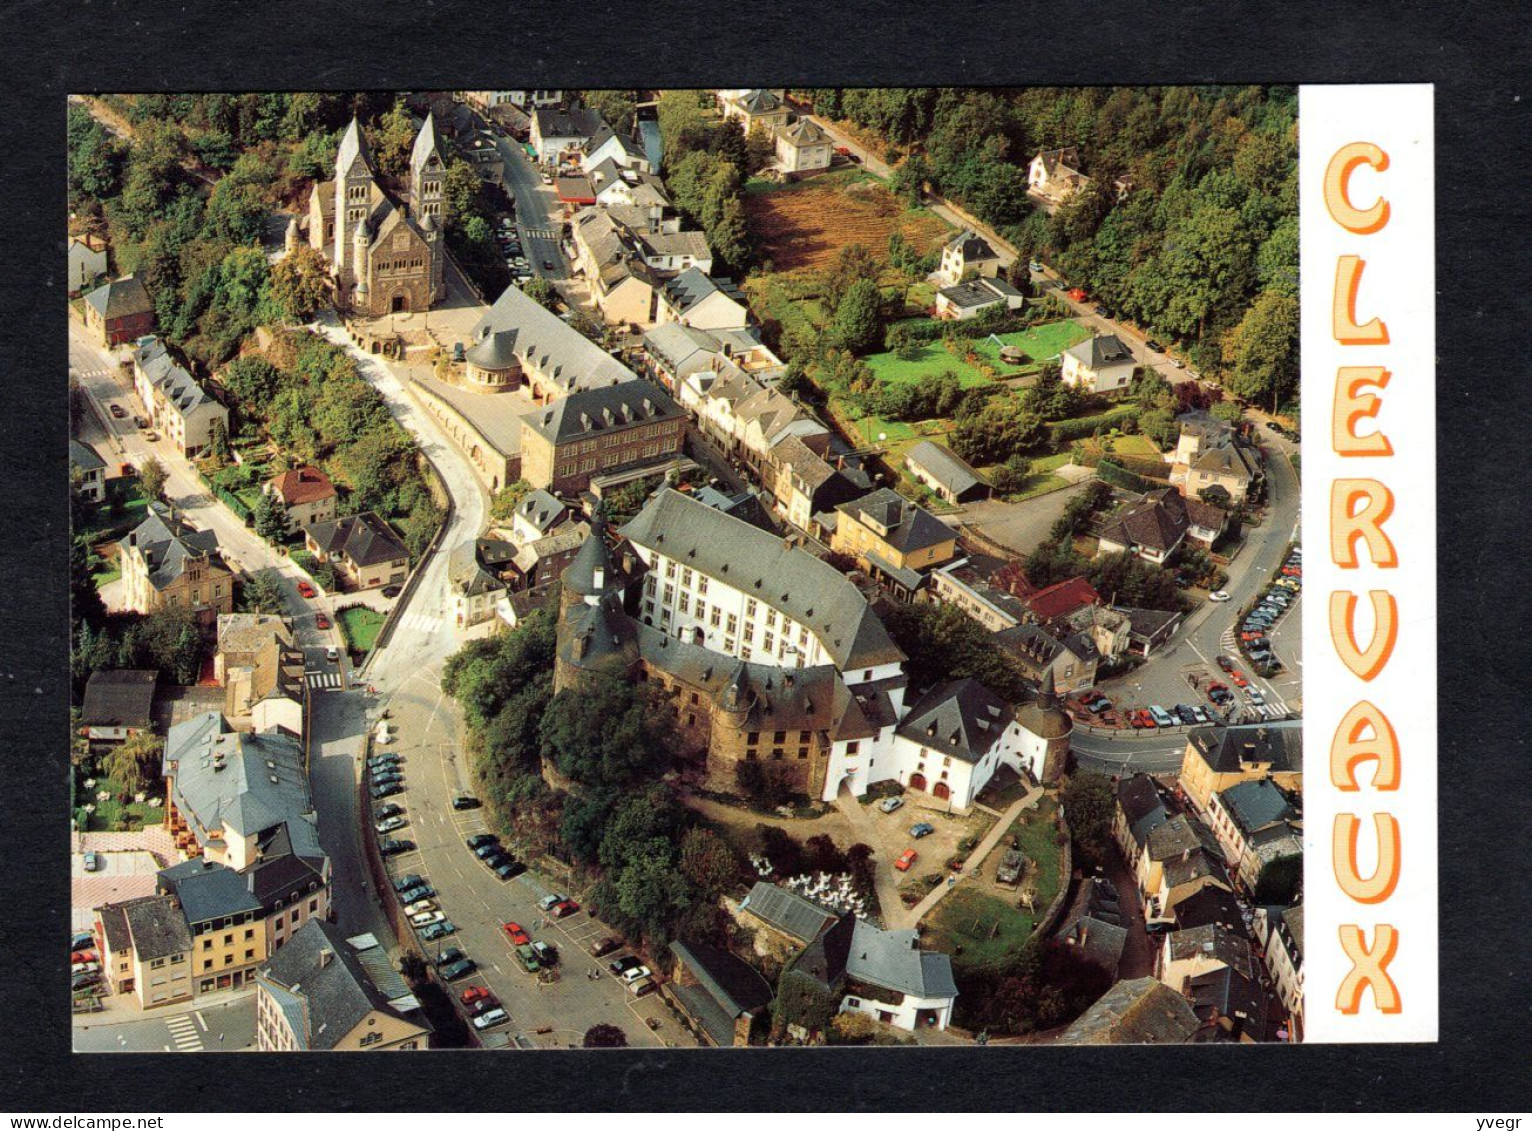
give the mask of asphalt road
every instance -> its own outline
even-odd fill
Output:
[[[231,1052],[253,1050],[255,1043],[256,1017],[255,996],[253,991],[216,1004],[178,1012],[160,1010],[137,1021],[93,1022],[91,1015],[75,1016],[72,1032],[72,1051],[83,1053]]]
[[[555,281],[567,280],[570,276],[569,265],[560,249],[558,236],[562,223],[561,209],[554,188],[542,184],[538,170],[518,143],[497,135],[497,146],[501,154],[506,186],[516,201],[516,218],[524,252],[535,275]],[[551,270],[544,266],[545,261],[555,264]]]

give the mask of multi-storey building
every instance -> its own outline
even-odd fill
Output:
[[[522,419],[521,475],[528,483],[561,495],[574,495],[588,488],[593,477],[676,459],[684,445],[688,417],[664,391],[644,380],[635,380],[573,393]]]
[[[228,431],[228,410],[210,395],[169,353],[160,338],[151,338],[133,349],[133,366],[135,390],[152,426],[163,430],[181,453],[189,457],[201,454],[212,442],[216,431]]]
[[[221,556],[215,532],[193,529],[164,504],[155,501],[148,506],[148,516],[118,545],[127,607],[144,615],[164,609],[191,610],[201,621],[211,624],[218,615],[233,611],[233,574]]]

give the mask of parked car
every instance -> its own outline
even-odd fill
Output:
[[[620,935],[610,935],[602,938],[592,945],[589,952],[592,957],[600,958],[622,947],[625,939]]]
[[[100,871],[104,866],[104,859],[102,855],[96,852],[86,852],[83,857],[82,864],[85,871],[90,872]]]
[[[642,967],[642,962],[638,957],[630,954],[621,957],[609,963],[607,968],[614,974],[620,976],[627,970]]]
[[[560,893],[550,893],[540,898],[538,904],[539,908],[545,912],[551,910],[554,905],[568,898]]]
[[[424,884],[422,877],[414,873],[410,873],[393,880],[392,885],[395,891],[401,893],[410,889]]]
[[[404,826],[406,822],[401,816],[393,816],[378,822],[375,826],[376,832],[380,835],[392,832]]]
[[[403,792],[403,784],[396,781],[380,785],[374,785],[369,792],[373,800],[379,800]]]
[[[93,961],[85,961],[81,962],[76,962],[71,964],[71,973],[76,975],[81,974],[98,972],[100,968],[99,962]]]
[[[1154,352],[1163,353],[1165,349],[1164,345],[1154,339],[1147,339],[1145,344],[1146,348]]]
[[[1156,705],[1147,708],[1156,725],[1160,727],[1165,727],[1175,725],[1175,721],[1167,711]]]
[[[619,978],[626,983],[633,983],[640,979],[649,977],[653,973],[646,965],[639,965],[628,969],[619,974]]]
[[[1200,724],[1207,724],[1212,721],[1206,710],[1200,705],[1194,705],[1192,708],[1192,713],[1195,717],[1195,721]]]
[[[1034,272],[1040,272],[1043,270],[1043,266],[1038,260],[1030,260],[1028,265],[1030,270]]]
[[[460,1002],[466,1007],[483,1000],[493,1000],[494,996],[486,986],[473,986],[462,992],[460,996]]]
[[[468,837],[465,842],[467,846],[470,850],[475,850],[483,846],[498,843],[499,837],[495,834],[486,832],[472,835]]]
[[[529,973],[534,973],[541,969],[541,965],[534,950],[530,944],[523,944],[515,948],[515,957],[524,970]]]
[[[454,946],[448,948],[437,956],[436,963],[438,967],[446,966],[458,961],[463,960],[466,956],[460,948]]]
[[[552,918],[561,919],[578,913],[581,909],[580,904],[572,900],[565,899],[551,907],[550,914]]]
[[[503,1012],[503,1008],[495,997],[491,996],[470,1006],[469,1011],[472,1016],[477,1019],[498,1010]]]
[[[529,934],[520,924],[513,921],[503,923],[502,928],[513,946],[519,946],[529,944],[531,940]]]
[[[326,658],[328,662],[335,663],[340,660],[340,652],[337,647],[331,646],[326,649]]]
[[[934,826],[927,822],[921,822],[912,826],[909,830],[909,835],[913,838],[920,839],[935,832]]]
[[[539,940],[531,944],[534,951],[540,963],[545,967],[551,967],[557,964],[559,959],[557,949],[550,943]]]
[[[128,415],[121,404],[113,403],[109,405],[110,415],[115,419],[123,419]]]
[[[99,962],[99,955],[93,949],[82,949],[72,952],[71,957],[71,964],[86,962]]]
[[[626,989],[635,997],[642,997],[656,991],[658,987],[657,981],[652,977],[643,977],[628,984]],[[853,155],[850,160],[854,162],[860,160]]]
[[[478,808],[481,804],[480,800],[476,797],[466,794],[456,796],[453,800],[452,807],[456,810],[469,810]]]
[[[510,1020],[509,1016],[503,1008],[495,1008],[471,1020],[475,1029],[481,1031],[502,1024],[506,1023]]]
[[[402,854],[414,850],[416,846],[413,841],[405,839],[386,839],[379,843],[380,854],[386,856]]]
[[[1129,711],[1126,716],[1130,726],[1134,729],[1144,729],[1147,725],[1152,726],[1152,722],[1146,723],[1140,712],[1136,711]]]
[[[1187,705],[1177,705],[1174,709],[1174,713],[1181,723],[1185,725],[1195,725],[1198,721],[1191,707]]]
[[[1209,593],[1208,599],[1212,602],[1219,603],[1230,600],[1230,595],[1227,591],[1221,590],[1216,590]]]
[[[1246,677],[1238,670],[1231,672],[1231,680],[1237,687],[1244,688],[1248,682]]]
[[[1077,302],[1086,302],[1089,296],[1083,288],[1075,287],[1070,289],[1066,292],[1069,298]]]
[[[76,950],[91,948],[95,947],[95,941],[93,933],[88,931],[76,932],[72,937],[70,950]]]
[[[1219,655],[1216,662],[1221,669],[1226,672],[1232,672],[1234,669],[1234,661],[1229,657],[1225,655]]]
[[[485,860],[495,856],[504,856],[507,854],[505,849],[497,843],[492,841],[482,845],[474,850],[474,855],[481,860]]]
[[[392,784],[403,784],[403,774],[398,767],[387,767],[373,774],[373,781],[375,786],[380,786]]]
[[[878,808],[885,813],[893,813],[905,804],[903,797],[888,797],[878,803]]]
[[[422,928],[444,921],[446,916],[439,910],[418,913],[410,917],[410,922],[413,927]]]
[[[384,587],[381,591],[382,596],[387,599],[392,599],[398,597],[402,591],[402,586],[398,585],[390,585]]]
[[[1113,705],[1109,699],[1103,698],[1099,698],[1089,704],[1087,709],[1092,713],[1098,715],[1111,709]]]
[[[307,599],[313,599],[316,595],[316,591],[311,583],[306,580],[300,580],[297,584],[297,589],[300,595]]]
[[[543,269],[550,271],[556,270],[556,264],[553,260],[545,259],[541,261]]]
[[[405,916],[410,916],[423,913],[437,909],[435,903],[430,899],[421,899],[410,903],[404,907]]]
[[[480,856],[479,858],[491,871],[514,858],[500,845],[491,846],[488,855]]]
[[[490,869],[503,881],[507,881],[526,872],[528,867],[523,863],[512,859],[495,865]]]
[[[386,720],[380,720],[375,729],[375,742],[382,744],[387,744],[393,741],[395,736],[394,729],[391,724]]]
[[[908,872],[918,857],[918,852],[912,848],[903,851],[892,866],[897,870],[903,872]]]
[[[443,979],[449,982],[468,976],[477,970],[477,965],[472,959],[464,958],[438,969]]]

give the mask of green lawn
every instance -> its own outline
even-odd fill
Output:
[[[349,647],[353,652],[365,654],[371,650],[386,619],[383,613],[361,606],[354,606],[338,612],[336,618]]]
[[[106,504],[96,505],[88,511],[75,527],[75,533],[88,535],[93,537],[111,532],[125,532],[144,520],[148,499],[139,492],[135,481],[128,496],[115,511]]]
[[[926,923],[933,947],[953,955],[958,963],[973,966],[987,965],[1017,953],[1031,935],[1038,917],[1045,913],[1060,889],[1060,860],[1053,817],[1057,804],[1045,796],[1033,809],[1026,811],[1007,833],[1018,837],[1020,847],[1029,859],[1028,883],[1035,886],[1034,913],[1016,904],[1016,896],[995,894],[996,889],[976,880],[965,881],[939,902]]]
[[[1089,337],[1091,332],[1075,320],[1063,320],[997,336],[1000,344],[1020,347],[1029,359],[1019,366],[1000,362],[1001,345],[991,338],[973,340],[969,343],[975,354],[996,371],[996,379],[1006,379],[1035,372],[1043,361],[1054,359],[1065,349]],[[890,383],[914,383],[947,369],[952,370],[965,388],[991,381],[976,366],[949,351],[940,340],[920,347],[908,360],[891,351],[868,356],[866,360],[880,379]]]
[[[103,777],[96,779],[96,785],[88,790],[82,786],[77,797],[79,805],[75,815],[81,831],[123,831],[130,828],[163,823],[164,807],[151,807],[146,803],[130,802],[124,806],[116,800],[121,788],[112,780]],[[111,799],[104,801],[97,800],[96,794],[103,791],[111,793]],[[94,811],[86,815],[83,808],[87,803],[95,806]],[[154,788],[145,790],[146,799],[155,796]]]
[[[1080,441],[1087,454],[1096,454],[1112,456],[1134,457],[1157,461],[1162,460],[1162,453],[1152,440],[1142,435],[1132,434],[1112,437],[1102,440],[1087,438]]]
[[[98,590],[104,586],[119,579],[122,575],[119,555],[114,555],[109,558],[103,557],[101,566],[92,574],[92,580],[94,585]]]

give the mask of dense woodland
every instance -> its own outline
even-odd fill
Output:
[[[846,120],[885,139],[896,191],[915,198],[923,184],[962,203],[1028,254],[1043,259],[1106,306],[1156,333],[1184,342],[1198,368],[1217,375],[1236,396],[1269,405],[1297,397],[1298,249],[1296,168],[1297,98],[1293,88],[1231,87],[959,89],[927,88],[810,91],[817,113]],[[1075,147],[1091,184],[1050,217],[1028,199],[1026,166],[1037,151]],[[1127,177],[1132,186],[1120,201],[1113,185]]]

